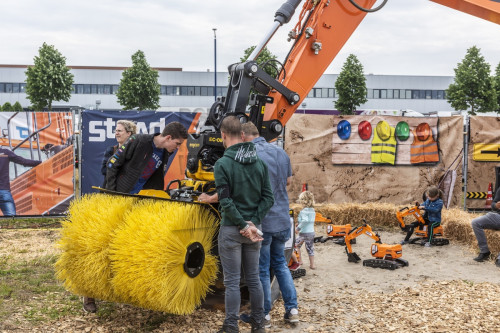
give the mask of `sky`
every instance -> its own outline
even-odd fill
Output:
[[[267,34],[272,25],[275,12],[286,0],[262,0],[258,1],[238,0],[184,0],[180,1],[164,0],[87,0],[83,1],[65,0],[18,0],[14,1],[1,1],[0,8],[2,15],[0,22],[0,64],[30,65],[44,42],[54,47],[65,56],[67,65],[76,66],[131,66],[131,55],[140,49],[144,52],[151,67],[177,67],[187,71],[213,71],[215,66],[214,55],[214,29],[216,27],[217,71],[225,71],[230,64],[238,62],[245,49],[260,42]],[[454,75],[453,69],[462,61],[469,47],[477,46],[493,71],[500,62],[500,25],[443,6],[427,0],[389,0],[384,8],[377,12],[368,14],[329,67],[325,73],[339,73],[348,55],[355,54],[364,67],[365,74],[396,75]],[[294,27],[299,9],[289,24],[281,27],[267,46],[282,61],[292,45],[286,41],[287,33]]]

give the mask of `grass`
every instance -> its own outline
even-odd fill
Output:
[[[29,322],[39,323],[53,320],[57,320],[68,315],[81,312],[78,297],[69,295],[64,289],[61,283],[55,278],[54,269],[54,264],[57,259],[56,255],[50,254],[28,260],[23,260],[17,261],[7,257],[3,257],[0,261],[0,303],[2,310],[0,313],[0,322],[4,322],[9,319],[16,318],[20,315]]]

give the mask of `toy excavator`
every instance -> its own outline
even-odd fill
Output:
[[[347,235],[351,232],[352,228],[350,224],[342,225],[336,225],[332,223],[332,219],[329,217],[325,217],[320,213],[316,211],[315,223],[327,223],[327,236],[319,236],[314,238],[315,243],[319,242],[324,243],[329,240],[333,240],[334,243],[341,245],[345,245],[344,238]],[[353,244],[356,242],[354,238]]]
[[[422,215],[418,205],[411,207],[405,207],[400,210],[396,213],[397,218],[400,224],[401,229],[406,232],[410,231],[412,227],[417,229],[414,230],[416,237],[411,239],[409,241],[410,244],[418,244],[423,245],[427,242],[428,238],[428,222],[426,222],[425,217]],[[438,226],[434,228],[433,236],[435,237],[431,240],[431,245],[439,246],[448,245],[450,240],[443,238],[444,231],[442,226]],[[409,224],[405,224],[404,217],[408,216],[411,215],[415,216],[416,221]]]
[[[402,246],[398,244],[391,245],[382,243],[380,237],[377,233],[373,232],[371,227],[367,223],[364,219],[364,224],[361,226],[355,229],[345,237],[345,242],[346,246],[345,249],[348,256],[348,262],[358,263],[361,259],[352,249],[351,244],[354,239],[364,233],[376,241],[371,246],[371,255],[376,258],[363,260],[363,266],[367,266],[377,268],[381,268],[393,270],[404,266],[408,266],[408,261],[400,258],[402,255]]]

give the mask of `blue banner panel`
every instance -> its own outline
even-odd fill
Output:
[[[129,120],[137,123],[137,134],[147,134],[160,133],[167,124],[174,121],[178,121],[186,127],[190,133],[194,133],[201,113],[180,112],[138,111],[114,111],[84,110],[81,115],[81,135],[82,139],[80,169],[81,168],[81,194],[96,192],[91,186],[102,186],[104,180],[104,176],[101,172],[101,166],[106,148],[117,144],[114,133],[117,120]],[[165,178],[172,179],[184,178],[183,173],[185,167],[187,156],[187,152],[186,143],[184,143],[175,155],[171,157],[169,161],[169,170]],[[176,167],[170,168],[174,163]]]

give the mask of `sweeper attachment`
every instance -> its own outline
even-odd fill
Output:
[[[78,295],[116,302],[132,304],[144,308],[175,314],[188,314],[193,312],[206,296],[217,277],[218,263],[216,256],[211,253],[220,218],[218,212],[209,205],[192,202],[173,201],[162,197],[164,195],[131,195],[108,192],[85,195],[71,203],[67,220],[63,221],[61,235],[58,245],[62,251],[56,265],[56,276],[64,282],[66,289]]]
[[[353,240],[364,233],[376,241],[371,245],[371,254],[376,259],[367,259],[363,261],[363,266],[367,266],[377,268],[381,268],[393,270],[403,266],[408,266],[408,261],[400,258],[402,255],[402,246],[398,244],[391,245],[382,243],[380,237],[377,233],[373,232],[371,227],[367,223],[365,219],[363,225],[352,230],[345,238],[345,242],[346,246],[345,249],[348,256],[348,262],[358,263],[361,259],[352,249],[351,245]]]
[[[426,214],[422,215],[418,204],[411,207],[405,207],[398,211],[396,214],[398,220],[401,228],[404,232],[408,232],[412,228],[414,228],[414,232],[417,237],[410,239],[409,242],[411,244],[419,244],[423,246],[428,240],[428,225],[429,223],[426,219],[425,215]],[[433,231],[433,238],[430,245],[439,246],[448,245],[450,240],[443,238],[444,234],[443,226],[436,226]],[[413,216],[416,221],[405,225],[404,218],[408,216]]]

